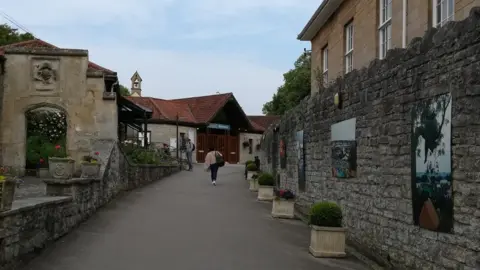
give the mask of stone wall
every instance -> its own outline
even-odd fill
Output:
[[[390,50],[386,59],[373,61],[368,68],[354,71],[343,78],[339,78],[329,87],[306,99],[297,107],[283,116],[280,123],[266,132],[263,143],[262,170],[274,172],[280,177],[280,185],[297,191],[297,209],[304,214],[313,202],[326,200],[338,202],[344,213],[344,224],[348,229],[348,241],[367,255],[386,265],[402,269],[480,269],[480,162],[480,116],[480,8],[474,8],[466,20],[458,22],[451,22],[441,29],[431,29],[421,38],[414,38],[406,49]],[[411,145],[412,129],[412,109],[421,102],[445,93],[451,93],[452,99],[451,142],[453,182],[453,233],[445,233],[429,231],[414,225],[412,199],[412,149]],[[356,118],[355,138],[357,145],[357,175],[353,178],[332,178],[332,160],[331,125],[352,118]],[[306,183],[304,191],[299,190],[297,150],[295,144],[295,132],[304,129],[304,147]],[[286,169],[281,168],[277,149],[280,138],[286,141]],[[334,103],[334,96],[337,92],[341,94],[342,107],[337,109]]]
[[[249,160],[254,160],[254,157],[260,155],[261,150],[257,150],[257,144],[259,144],[261,140],[262,134],[248,133],[240,133],[239,138],[239,163],[243,164],[244,163]],[[244,148],[243,146],[243,142],[245,141],[249,141],[251,138],[252,142],[251,148],[252,150],[251,154],[249,147]]]
[[[46,180],[47,188],[47,196],[38,198],[29,198],[15,201],[11,210],[0,213],[0,269],[17,269],[24,259],[27,259],[46,246],[69,232],[82,222],[87,219],[101,207],[123,192],[160,179],[177,171],[179,166],[167,166],[159,167],[137,166],[130,165],[119,148],[117,143],[109,140],[104,140],[94,143],[95,150],[101,150],[100,155],[101,162],[105,162],[101,169],[102,178],[94,179]]]

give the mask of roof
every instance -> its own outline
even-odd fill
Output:
[[[179,121],[194,124],[199,124],[208,123],[227,102],[234,95],[231,93],[224,94],[221,94],[205,96],[192,97],[188,98],[167,100],[158,98],[130,96],[129,99],[138,104],[148,108],[152,109],[153,113],[152,119],[159,120],[163,120],[176,121],[177,112],[179,117]]]
[[[264,131],[268,129],[268,127],[280,119],[280,116],[267,116],[259,115],[257,116],[248,116],[248,118],[252,124],[254,128],[258,130],[259,131]]]
[[[59,47],[39,39],[34,39],[32,40],[26,41],[0,46],[0,55],[4,55],[4,50],[10,48],[42,48],[59,49]],[[92,62],[89,62],[88,67],[95,70],[102,71],[108,74],[115,74],[115,72],[96,64]]]
[[[298,34],[297,39],[303,41],[310,41],[316,36],[319,31],[325,24],[328,20],[340,6],[345,0],[323,0],[319,7],[315,12],[307,23],[302,30],[300,34]]]
[[[142,79],[139,74],[138,71],[134,71],[136,72],[132,75],[131,80],[132,81],[135,79],[139,79],[137,80],[142,81]]]

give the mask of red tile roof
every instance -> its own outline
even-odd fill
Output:
[[[233,95],[232,93],[227,93],[225,94],[220,94],[169,100],[147,97],[135,97],[129,96],[127,98],[135,103],[148,108],[153,111],[152,119],[157,120],[175,121],[178,112],[179,120],[181,122],[196,124],[202,124],[210,122],[217,112],[224,107],[224,106]],[[248,116],[248,119],[256,131],[264,131],[274,122],[281,118],[277,116]]]
[[[248,116],[248,118],[254,127],[256,129],[260,131],[265,131],[270,125],[274,123],[281,118],[279,117],[281,116],[266,116],[260,115],[258,116]]]
[[[0,55],[4,55],[4,49],[11,48],[43,48],[60,49],[54,45],[39,39],[35,39],[33,40],[25,41],[6,45],[2,46],[0,46]],[[113,71],[98,65],[92,62],[89,62],[88,67],[97,70],[102,71],[109,74],[114,74],[115,72]]]

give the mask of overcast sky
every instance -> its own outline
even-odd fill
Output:
[[[262,105],[269,100],[283,80],[282,74],[290,69],[296,59],[311,44],[295,40],[297,35],[320,4],[322,0],[250,0],[232,1],[222,0],[96,0],[70,1],[47,0],[41,1],[25,0],[3,2],[0,9],[32,32],[39,38],[63,48],[88,49],[91,61],[118,72],[121,83],[130,88],[130,77],[137,69],[143,79],[142,95],[167,99],[229,92],[233,92],[247,114],[261,114]],[[9,22],[0,16],[0,23]]]

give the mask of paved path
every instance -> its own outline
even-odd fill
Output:
[[[103,208],[85,223],[47,249],[23,269],[28,270],[156,270],[160,269],[185,270],[327,270],[367,269],[353,259],[316,259],[308,254],[309,230],[301,221],[277,220],[270,217],[271,204],[257,202],[255,194],[248,191],[248,186],[242,175],[242,167],[230,165],[220,169],[217,187],[211,186],[208,176],[198,165],[193,172],[185,171],[130,193]]]

